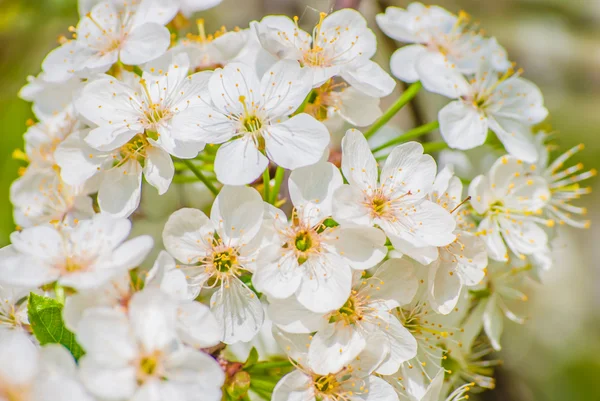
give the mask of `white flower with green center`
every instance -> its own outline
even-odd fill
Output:
[[[308,357],[307,346],[310,341],[310,336],[306,334],[287,334],[274,328],[274,336],[280,345],[294,362],[296,369],[286,375],[277,383],[272,396],[272,401],[287,401],[291,400],[306,401],[374,401],[379,400],[398,401],[398,398],[392,386],[374,374],[376,370],[384,360],[389,351],[386,343],[376,338],[369,342],[361,353],[338,371],[327,374],[320,374],[311,369],[307,363]]]
[[[53,82],[65,82],[75,75],[88,78],[94,74],[108,71],[111,66],[119,61],[127,65],[140,65],[161,56],[170,46],[170,32],[163,25],[169,22],[177,11],[177,6],[160,7],[156,0],[143,0],[139,2],[121,2],[117,5],[112,1],[104,1],[97,4],[82,17],[74,31],[75,38],[66,42],[61,46],[49,53],[42,65],[45,80]]]
[[[0,329],[0,359],[6,363],[0,364],[0,399],[12,401],[40,401],[47,400],[50,395],[54,401],[94,401],[93,397],[87,393],[77,378],[77,366],[72,356],[67,349],[60,344],[49,344],[39,348],[33,344],[28,335],[22,331]]]
[[[374,157],[364,136],[357,130],[348,130],[342,142],[342,171],[349,184],[337,189],[334,194],[333,217],[337,222],[363,226],[378,226],[385,232],[395,249],[404,254],[416,248],[446,246],[454,241],[455,219],[446,209],[425,198],[432,188],[437,167],[434,160],[430,155],[423,155],[423,146],[415,142],[410,142],[397,147],[390,153],[380,174]]]
[[[247,184],[257,179],[271,161],[289,170],[316,163],[322,156],[329,142],[329,134],[325,126],[308,114],[300,113],[289,118],[300,106],[311,90],[310,72],[301,69],[297,62],[288,60],[278,62],[259,79],[254,69],[242,63],[231,63],[221,69],[215,70],[208,83],[208,99],[203,104],[188,108],[174,118],[174,136],[184,142],[214,143],[222,144],[217,152],[214,166],[217,179],[227,185],[240,185]]]
[[[417,352],[417,344],[413,336],[402,324],[391,310],[412,301],[418,286],[413,266],[405,260],[390,259],[374,271],[371,277],[364,279],[360,273],[355,273],[351,293],[342,307],[331,312],[320,314],[307,310],[293,298],[281,301],[273,299],[268,311],[269,316],[278,327],[289,333],[313,333],[308,352],[308,364],[314,372],[321,374],[335,373],[349,363],[363,351],[368,343],[376,339],[385,343],[389,349],[389,353],[376,371],[381,374],[391,374],[397,371],[403,363],[415,357]]]
[[[496,161],[486,176],[481,175],[473,179],[469,187],[470,202],[474,210],[483,217],[478,226],[478,233],[485,241],[489,257],[498,261],[507,261],[509,257],[508,248],[521,259],[525,259],[525,255],[532,255],[545,251],[548,239],[545,231],[540,225],[551,227],[555,224],[555,220],[543,218],[542,214],[551,196],[548,184],[544,178],[530,174],[530,168],[520,160],[510,156],[503,156]]]
[[[327,312],[338,309],[345,303],[351,291],[352,271],[371,268],[381,261],[387,253],[385,245],[385,236],[381,230],[371,227],[333,226],[329,225],[327,219],[331,217],[334,191],[342,185],[343,181],[338,169],[331,163],[322,162],[296,170],[291,173],[288,185],[294,211],[290,222],[282,211],[273,207],[268,208],[267,223],[275,233],[275,244],[265,248],[260,256],[259,265],[253,277],[253,283],[257,289],[275,299],[283,299],[294,297],[308,309],[317,312]]]
[[[377,64],[371,60],[377,49],[376,35],[368,28],[366,20],[358,11],[351,9],[342,9],[331,14],[321,13],[319,22],[315,27],[312,35],[298,28],[298,18],[291,19],[283,16],[268,16],[252,24],[263,47],[278,59],[297,60],[306,68],[312,70],[312,87],[318,87],[334,76],[339,76],[359,91],[371,97],[381,97],[389,95],[395,87],[395,81]]]
[[[190,287],[198,294],[202,289],[218,288],[211,296],[210,308],[220,324],[221,340],[226,343],[251,340],[259,330],[264,320],[264,312],[260,301],[256,295],[242,280],[242,276],[249,277],[247,273],[255,271],[258,253],[266,240],[262,231],[264,207],[263,202],[258,192],[254,188],[225,186],[217,197],[211,211],[210,218],[197,209],[181,209],[172,214],[166,224],[163,233],[163,242],[168,252],[184,265],[179,266],[184,273]]]
[[[126,219],[117,219],[101,214],[96,214],[92,219],[80,221],[73,227],[58,227],[48,224],[28,228],[20,232],[16,232],[11,235],[11,245],[0,249],[0,282],[11,285],[36,287],[57,281],[61,285],[81,290],[97,288],[115,277],[139,265],[150,251],[153,245],[152,239],[147,236],[142,236],[126,241],[131,228],[131,222]]]
[[[398,78],[406,82],[426,81],[432,78],[422,73],[421,67],[433,60],[445,60],[456,66],[457,70],[465,74],[474,74],[482,56],[490,54],[492,59],[494,69],[504,71],[510,67],[506,52],[497,42],[495,38],[484,38],[476,29],[476,25],[470,27],[469,22],[470,18],[466,13],[462,12],[457,16],[438,6],[426,6],[417,2],[413,2],[405,9],[397,7],[388,7],[385,12],[377,15],[376,19],[379,26],[385,34],[394,39],[404,43],[412,43],[395,51],[390,60],[390,67],[393,74]]]
[[[78,324],[75,332],[77,340],[87,352],[79,361],[80,369],[79,373],[86,388],[94,395],[102,399],[115,400],[129,399],[134,400],[196,400],[201,395],[202,399],[217,401],[221,399],[221,388],[225,377],[220,365],[215,359],[201,351],[182,345],[177,334],[177,304],[171,297],[155,288],[149,288],[133,296],[125,312],[107,308],[95,308],[87,310]]]
[[[531,130],[532,126],[541,122],[547,117],[548,111],[544,106],[543,94],[535,84],[520,77],[521,72],[509,68],[503,75],[492,69],[489,55],[481,60],[474,75],[466,77],[453,65],[447,61],[434,59],[421,66],[421,73],[430,78],[421,80],[426,90],[455,99],[439,111],[438,115],[442,137],[451,148],[463,150],[474,148],[481,145],[486,141],[488,129],[494,132],[510,154],[530,163],[536,161],[538,156]]]

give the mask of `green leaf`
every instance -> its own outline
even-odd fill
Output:
[[[251,367],[256,364],[259,358],[259,356],[258,352],[255,347],[252,347],[252,348],[246,361],[243,366],[244,370]]]
[[[63,305],[54,299],[41,296],[30,292],[28,304],[28,316],[34,335],[42,345],[53,343],[61,344],[67,348],[77,360],[84,354],[83,348],[76,342],[75,335],[66,328],[62,319],[62,311]]]

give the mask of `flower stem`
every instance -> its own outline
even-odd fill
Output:
[[[412,129],[399,136],[388,141],[383,144],[376,147],[371,152],[375,153],[390,146],[397,145],[395,144],[403,143],[407,141],[428,133],[433,130],[439,127],[439,121],[434,121]]]
[[[448,146],[445,142],[441,141],[437,142],[424,143],[423,145],[424,149],[424,153],[430,153],[442,150],[448,148]]]
[[[274,205],[276,202],[284,176],[285,172],[284,168],[278,166],[276,170],[275,177],[275,182],[269,199],[268,202]]]
[[[190,160],[186,159],[180,159],[190,170],[201,181],[202,181],[205,185],[214,195],[218,195],[219,191],[218,190],[208,179]]]
[[[263,172],[263,191],[264,191],[263,195],[264,201],[268,202],[270,198],[270,192],[269,194],[270,186],[270,178],[269,167],[267,166]]]
[[[364,133],[365,138],[370,138],[374,134],[383,126],[400,110],[415,97],[422,87],[422,84],[419,82],[415,82],[408,87],[391,107]]]
[[[287,360],[281,360],[283,361],[260,362],[252,366],[252,368],[248,369],[249,371],[264,370],[276,368],[288,368],[292,367],[292,364]]]

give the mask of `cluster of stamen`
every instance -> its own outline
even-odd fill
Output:
[[[153,377],[162,377],[162,368],[161,363],[162,355],[160,351],[155,351],[142,355],[136,362],[137,367],[136,378],[139,385],[143,384],[147,380]]]

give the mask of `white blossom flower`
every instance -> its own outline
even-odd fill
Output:
[[[367,26],[366,20],[358,11],[351,9],[342,9],[331,14],[321,13],[319,22],[314,29],[312,36],[298,27],[298,18],[291,19],[283,16],[268,16],[257,22],[251,24],[264,48],[279,59],[297,60],[306,68],[312,70],[312,86],[316,88],[322,85],[332,77],[339,76],[359,91],[371,97],[381,97],[389,95],[395,87],[395,81],[377,64],[370,60],[375,54],[377,47],[376,35]]]
[[[417,352],[417,343],[413,336],[401,323],[391,310],[411,302],[417,290],[418,285],[413,266],[407,261],[396,259],[390,259],[373,272],[370,278],[362,278],[360,274],[355,272],[352,291],[345,303],[340,309],[324,314],[315,313],[305,309],[294,298],[282,301],[273,300],[269,309],[269,315],[282,330],[294,333],[313,333],[308,352],[307,364],[315,373],[324,374],[337,372],[359,355],[365,348],[369,342],[377,340],[386,343],[390,352],[376,371],[381,374],[391,374],[397,371],[401,364],[415,357]]]
[[[141,236],[124,242],[130,232],[131,222],[125,219],[116,219],[98,213],[92,219],[79,221],[75,227],[58,227],[48,224],[28,228],[11,234],[11,245],[2,248],[0,255],[0,282],[18,286],[40,286],[58,280],[59,284],[77,289],[89,289],[98,287],[120,273],[137,266],[146,256],[152,246],[151,237]]]
[[[383,259],[387,253],[385,245],[385,235],[378,229],[371,227],[349,227],[343,226],[327,227],[324,221],[332,215],[333,192],[343,184],[342,177],[337,168],[330,163],[322,162],[298,169],[291,173],[288,185],[294,210],[291,223],[281,210],[271,207],[267,210],[267,222],[275,231],[276,243],[264,249],[260,256],[259,265],[253,277],[253,283],[258,290],[276,299],[283,299],[295,296],[302,305],[315,312],[327,312],[340,308],[346,301],[351,291],[352,269],[362,270],[373,267]]]
[[[97,397],[108,400],[212,400],[217,401],[221,399],[221,387],[224,381],[224,374],[219,364],[211,356],[181,344],[177,338],[176,323],[177,308],[175,301],[166,294],[155,288],[145,290],[135,294],[129,303],[127,313],[111,309],[95,308],[85,312],[75,332],[78,341],[87,352],[80,360],[80,375],[86,388]]]
[[[344,223],[365,226],[377,225],[382,228],[396,250],[403,253],[415,248],[421,248],[429,246],[446,246],[455,239],[453,232],[456,224],[452,215],[446,209],[425,198],[432,188],[435,177],[436,169],[435,162],[431,156],[423,154],[423,147],[419,143],[411,142],[396,147],[389,155],[378,179],[378,167],[365,138],[359,131],[349,129],[342,142],[342,171],[349,184],[341,187],[334,193],[333,214],[334,219],[343,225]]]
[[[94,401],[78,381],[75,360],[61,344],[49,344],[38,350],[25,333],[21,331],[0,330],[0,359],[6,363],[0,364],[0,399],[4,400],[27,401],[42,401],[50,399],[58,401]]]
[[[189,284],[195,291],[195,296],[203,288],[219,288],[211,295],[210,308],[220,324],[222,341],[226,343],[233,343],[239,341],[248,341],[253,338],[263,323],[264,313],[261,303],[256,295],[241,279],[242,274],[255,271],[257,254],[261,248],[263,239],[262,227],[264,208],[262,199],[255,189],[244,187],[231,187],[225,186],[215,200],[209,218],[200,210],[184,208],[172,214],[165,226],[163,233],[163,241],[167,251],[185,265],[180,267],[185,274]]]
[[[376,16],[377,23],[384,33],[393,39],[406,43],[413,43],[397,50],[392,56],[390,62],[391,71],[398,78],[406,82],[414,82],[420,80],[424,82],[433,78],[424,73],[421,67],[433,60],[444,60],[456,66],[457,70],[464,74],[471,74],[476,72],[478,64],[482,56],[490,55],[494,69],[504,71],[510,67],[505,50],[498,44],[495,38],[485,38],[469,26],[469,17],[466,13],[462,12],[457,16],[438,6],[426,6],[417,2],[413,2],[405,9],[397,7],[388,7],[385,12]]]
[[[19,97],[25,100],[33,103],[32,107],[33,111],[37,118],[43,121],[57,115],[72,106],[72,101],[85,84],[81,79],[74,77],[65,82],[51,82],[46,79],[46,74],[42,72],[37,77],[29,76],[27,78],[28,83],[19,91]]]
[[[563,168],[566,161],[585,148],[583,144],[577,145],[560,155],[550,162],[549,149],[543,144],[547,136],[542,133],[539,133],[535,136],[538,143],[538,150],[540,157],[533,167],[531,167],[533,175],[539,175],[545,179],[549,187],[551,196],[544,210],[549,217],[561,225],[565,224],[579,228],[589,228],[591,223],[590,220],[577,220],[574,215],[582,216],[587,214],[587,209],[570,204],[572,200],[579,199],[580,196],[591,192],[591,187],[582,187],[579,183],[597,175],[597,170],[581,171],[585,169],[581,162],[567,168]]]
[[[21,227],[25,228],[47,223],[62,223],[69,226],[78,220],[90,218],[94,213],[92,198],[88,194],[94,189],[81,186],[70,186],[62,180],[55,168],[48,168],[42,169],[28,168],[23,176],[14,181],[10,188],[10,199],[14,206],[13,214],[15,222]]]
[[[111,66],[119,61],[128,65],[140,65],[161,56],[170,46],[170,32],[163,25],[170,21],[177,11],[177,6],[173,7],[164,2],[152,0],[143,0],[139,2],[120,2],[118,7],[112,0],[106,0],[95,5],[82,17],[75,31],[76,38],[66,42],[47,56],[42,65],[46,80],[54,82],[65,82],[75,74],[86,78],[96,73],[106,72]],[[160,7],[159,3],[165,4],[167,9]]]
[[[429,80],[423,80],[424,87],[428,90],[456,100],[452,101],[439,112],[440,133],[451,148],[464,150],[473,148],[483,144],[486,140],[489,129],[494,132],[510,154],[527,162],[534,162],[538,156],[531,132],[531,127],[547,118],[548,111],[543,104],[543,96],[536,85],[520,77],[520,71],[516,72],[511,68],[501,76],[491,66],[489,57],[481,60],[474,76],[467,78],[454,66],[443,60],[432,59],[421,67],[422,74],[429,76]]]
[[[28,296],[30,292],[35,290],[35,287],[28,287],[16,286],[4,284],[0,284],[0,330],[8,328],[20,328],[24,325],[29,324],[27,312],[27,302],[21,302]]]
[[[457,228],[454,233],[457,240],[446,246],[419,252],[422,258],[415,258],[422,263],[434,260],[427,268],[428,272],[428,283],[431,306],[437,313],[448,314],[452,312],[458,302],[463,286],[472,286],[478,284],[484,277],[488,260],[485,243],[480,236],[468,231],[474,224],[470,222],[466,213],[459,210],[461,206],[465,203],[462,199],[463,186],[459,178],[454,176],[450,168],[445,168],[437,176],[430,196],[432,200],[449,211],[457,219]],[[413,258],[416,256],[409,253]]]
[[[204,11],[211,8],[218,6],[223,0],[180,0],[180,11],[183,15],[188,16],[192,14],[200,11]]]
[[[296,61],[285,60],[277,63],[259,80],[254,69],[241,63],[230,63],[223,68],[215,70],[208,83],[208,94],[211,100],[202,105],[190,107],[178,114],[174,120],[174,132],[179,140],[206,143],[222,143],[217,152],[214,168],[218,181],[228,185],[242,185],[254,181],[266,168],[270,160],[287,169],[292,169],[316,163],[321,157],[329,142],[329,135],[325,126],[307,114],[301,113],[287,119],[301,104],[310,91],[310,72],[301,69]]]
[[[397,401],[398,397],[392,386],[373,373],[382,362],[389,350],[384,342],[380,342],[373,339],[357,357],[337,372],[323,375],[313,371],[306,364],[307,357],[306,346],[309,340],[308,335],[286,335],[280,332],[275,336],[291,358],[295,361],[296,369],[286,375],[277,383],[272,396],[272,401],[287,401],[291,400],[306,401],[369,401],[382,400]]]
[[[476,383],[468,383],[458,387],[445,396],[445,382],[444,380],[446,373],[444,369],[438,369],[437,373],[431,378],[427,375],[423,375],[420,370],[403,367],[401,377],[393,376],[384,376],[383,378],[394,387],[402,399],[406,399],[409,401],[460,401],[470,399],[467,394]]]
[[[531,170],[525,163],[511,156],[503,156],[496,161],[487,176],[481,175],[475,178],[469,186],[469,193],[474,210],[483,217],[478,227],[479,232],[486,244],[489,258],[499,261],[507,261],[509,257],[507,247],[516,255],[521,258],[543,251],[547,243],[547,233],[537,224],[542,224],[552,228],[555,220],[545,219],[541,215],[551,196],[547,183],[543,177],[529,175]]]

